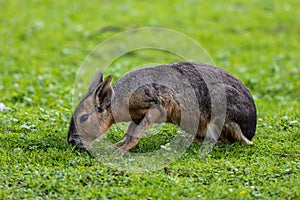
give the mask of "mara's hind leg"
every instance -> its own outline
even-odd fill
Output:
[[[213,144],[214,144],[218,143],[220,135],[222,131],[223,123],[222,118],[217,118],[219,117],[215,118],[211,121],[204,121],[204,119],[202,125],[203,126],[199,127],[198,132],[194,139],[194,143],[209,142]]]
[[[253,143],[253,142],[246,138],[242,132],[241,128],[240,127],[237,123],[233,122],[229,122],[224,125],[224,128],[222,133],[220,137],[220,139],[226,143],[232,144],[233,143],[238,141],[242,143],[243,144],[247,144],[252,145]]]

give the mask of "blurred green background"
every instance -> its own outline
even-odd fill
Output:
[[[193,0],[185,1],[98,1],[94,0],[77,2],[65,0],[55,1],[46,0],[42,1],[35,0],[21,1],[0,1],[0,102],[8,108],[0,113],[0,199],[10,198],[17,199],[24,198],[77,199],[97,197],[101,199],[117,198],[124,199],[184,199],[210,198],[245,199],[257,198],[268,199],[299,199],[299,177],[300,165],[298,156],[279,157],[283,153],[295,155],[300,153],[299,116],[300,83],[299,79],[300,59],[300,2],[296,0],[281,1],[277,0],[258,1],[260,0],[200,1]],[[189,36],[202,45],[213,59],[216,65],[228,71],[245,83],[253,95],[258,109],[258,128],[253,147],[246,147],[237,145],[216,147],[209,157],[202,159],[198,158],[198,146],[194,145],[179,160],[166,167],[171,170],[167,174],[163,170],[145,174],[128,174],[107,167],[96,161],[85,152],[68,146],[66,139],[71,110],[72,90],[78,69],[86,57],[97,44],[119,32],[142,27],[160,27],[173,29]],[[171,55],[148,50],[125,55],[113,63],[111,69],[116,80],[130,68],[148,63],[163,63],[172,62],[175,58]],[[110,133],[120,139],[123,131],[113,129]]]

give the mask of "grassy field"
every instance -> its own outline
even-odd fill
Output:
[[[0,199],[243,199],[300,199],[300,157],[292,156],[300,153],[300,52],[300,20],[299,15],[300,1],[259,0],[247,1],[236,0],[224,1],[162,1],[131,1],[116,3],[108,1],[83,1],[76,3],[67,0],[53,1],[48,0],[42,1],[33,0],[23,1],[0,1],[0,100],[7,108],[0,112]],[[146,173],[130,173],[105,166],[89,155],[87,151],[77,149],[68,145],[66,141],[68,125],[72,111],[72,91],[77,72],[84,59],[95,46],[116,33],[134,28],[149,27],[169,28],[190,36],[205,48],[218,66],[230,72],[244,82],[254,97],[258,111],[258,124],[253,146],[233,145],[217,145],[207,157],[199,158],[199,146],[193,144],[180,158],[161,169]],[[113,74],[116,80],[131,67],[151,63],[162,63],[171,62],[174,57],[152,51],[142,51],[121,57],[112,64]],[[152,146],[171,139],[173,127],[166,126],[156,138],[144,138],[133,151],[137,152],[151,150]],[[114,127],[108,133],[113,141],[121,139],[124,130]]]

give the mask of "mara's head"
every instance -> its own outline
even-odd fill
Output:
[[[68,142],[71,144],[76,145],[82,148],[88,147],[99,137],[113,124],[113,118],[111,112],[111,102],[113,95],[113,89],[111,85],[112,80],[112,76],[108,76],[103,82],[103,74],[99,71],[95,76],[89,87],[87,94],[79,104],[75,110],[72,116],[69,128],[68,137]]]

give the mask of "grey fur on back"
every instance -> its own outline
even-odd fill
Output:
[[[130,99],[131,91],[135,91],[140,86],[147,96],[147,101],[155,103],[161,101],[159,100],[156,92],[159,90],[165,90],[164,93],[168,93],[176,99],[176,95],[181,95],[177,93],[176,89],[172,89],[162,86],[162,84],[155,84],[157,81],[168,84],[169,80],[163,81],[167,75],[166,72],[173,74],[178,74],[185,79],[180,81],[187,82],[192,87],[198,100],[200,115],[210,120],[211,114],[211,97],[205,81],[209,79],[210,75],[213,78],[217,74],[221,79],[226,94],[226,116],[225,123],[232,121],[237,123],[240,127],[245,137],[251,141],[256,131],[256,108],[252,96],[246,87],[237,79],[228,73],[221,69],[210,65],[190,62],[178,62],[169,64],[151,67],[141,68],[131,71],[118,80],[114,86],[116,104],[128,104],[128,99]],[[202,78],[205,74],[206,79]]]

